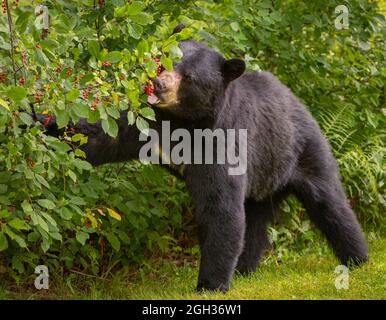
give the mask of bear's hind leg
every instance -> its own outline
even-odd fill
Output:
[[[296,193],[299,199],[304,205],[311,219],[316,225],[325,235],[337,257],[338,257],[342,264],[349,266],[354,265],[358,265],[368,260],[368,251],[366,242],[363,233],[355,215],[349,205],[341,184],[337,177],[326,174],[326,176],[321,178],[307,178],[304,182],[297,186]]]
[[[244,245],[242,253],[239,257],[236,269],[240,274],[246,275],[255,272],[261,257],[268,244],[268,236],[267,231],[268,225],[273,219],[277,204],[270,200],[258,202],[252,199],[247,199],[245,203],[246,227]]]

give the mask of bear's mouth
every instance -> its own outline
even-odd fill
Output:
[[[150,105],[156,105],[160,103],[161,101],[158,96],[156,96],[153,92],[152,94],[148,96],[147,101]]]

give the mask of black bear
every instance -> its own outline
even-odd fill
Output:
[[[233,175],[229,174],[230,163],[198,164],[185,164],[182,174],[195,205],[201,253],[201,259],[197,289],[228,290],[234,270],[247,274],[255,270],[267,242],[267,227],[283,199],[290,193],[295,194],[305,207],[311,219],[324,234],[336,255],[343,264],[360,264],[368,259],[367,245],[359,224],[349,205],[340,181],[336,162],[328,144],[315,120],[289,89],[269,72],[245,72],[245,63],[238,59],[225,59],[220,53],[192,40],[186,40],[179,43],[184,56],[180,63],[175,64],[173,71],[163,71],[159,77],[153,80],[155,90],[148,102],[155,107],[157,121],[151,124],[152,128],[162,135],[162,120],[169,120],[172,129],[183,128],[191,132],[196,129],[247,129],[247,167],[243,174]],[[124,113],[119,120],[119,135],[115,140],[104,134],[99,124],[88,124],[84,119],[75,126],[75,130],[89,135],[89,141],[84,147],[89,161],[95,165],[137,158],[144,142],[139,140],[139,130],[128,125]],[[236,141],[236,150],[240,147],[240,141]]]

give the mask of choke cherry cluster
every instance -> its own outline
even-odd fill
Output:
[[[6,14],[7,12],[7,0],[3,0],[2,2],[2,6],[3,14]]]
[[[145,91],[146,95],[151,96],[154,92],[154,87],[151,81],[148,81],[147,85],[145,87]],[[158,77],[161,73],[163,69],[161,63],[160,58],[153,58],[157,65],[157,75]],[[146,59],[147,58],[143,59],[146,60]]]

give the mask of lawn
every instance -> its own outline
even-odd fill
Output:
[[[115,275],[103,279],[77,273],[70,274],[63,279],[52,277],[50,285],[50,289],[39,291],[30,286],[22,285],[18,286],[2,281],[0,285],[0,299],[187,299],[191,300],[204,299],[386,299],[386,239],[374,240],[370,243],[370,262],[362,267],[349,272],[349,288],[336,290],[334,269],[338,264],[332,254],[320,255],[315,252],[287,262],[279,263],[274,259],[269,259],[260,267],[256,273],[249,277],[236,276],[230,290],[227,294],[216,293],[196,294],[194,290],[198,268],[191,263],[182,267],[177,267],[171,260],[155,261],[138,271],[126,269],[119,270]]]

